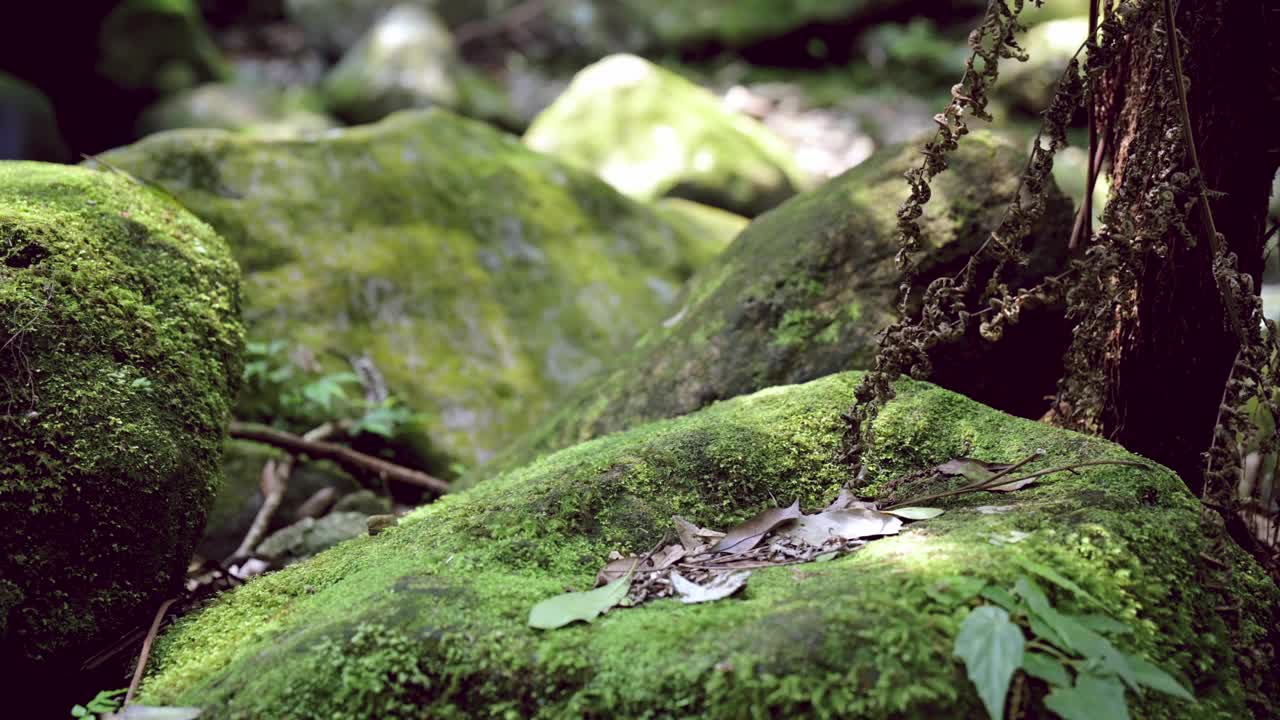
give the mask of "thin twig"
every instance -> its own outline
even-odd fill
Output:
[[[259,425],[232,420],[229,426],[229,435],[234,438],[249,440],[270,445],[294,454],[306,455],[314,458],[331,460],[358,477],[366,473],[371,473],[382,479],[392,479],[429,490],[437,494],[444,494],[450,489],[447,483],[431,475],[374,457],[337,444],[321,441],[309,441],[294,434]]]
[[[1097,175],[1097,165],[1100,161],[1101,150],[1098,139],[1096,90],[1093,78],[1089,78],[1089,88],[1087,108],[1088,122],[1088,163],[1084,198],[1068,245],[1068,250],[1075,250],[1083,236],[1092,237],[1092,197]],[[1098,0],[1090,0],[1089,17],[1088,43],[1097,43]]]
[[[1218,258],[1222,253],[1221,244],[1209,203],[1209,199],[1194,140],[1186,91],[1179,39],[1174,17],[1173,0],[1163,0],[1167,45],[1174,72],[1174,82],[1179,103],[1179,112],[1186,149],[1194,170],[1200,193],[1199,206],[1202,221],[1209,236],[1212,258]],[[1235,299],[1223,279],[1215,271],[1214,276],[1232,327],[1242,346],[1247,346],[1249,342],[1241,321]]]
[[[1098,460],[1084,461],[1042,470],[1012,479],[1000,479],[1040,455],[1037,454],[1025,459],[987,480],[952,490],[914,498],[882,508],[885,511],[905,506],[912,506],[924,502],[952,496],[993,489],[1002,486],[1033,479],[1055,473],[1073,471],[1078,468],[1091,466],[1114,465],[1151,470],[1150,466],[1141,462],[1124,460]]]
[[[128,688],[123,704],[127,706],[131,703],[136,692],[140,685],[153,643],[158,633],[159,628],[168,609],[178,598],[174,597],[167,600],[161,605],[157,611],[143,643],[131,682]]]

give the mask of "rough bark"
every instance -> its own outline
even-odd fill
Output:
[[[1194,491],[1200,488],[1203,466],[1201,455],[1211,439],[1223,386],[1240,344],[1230,326],[1212,271],[1212,250],[1198,211],[1188,215],[1188,227],[1198,240],[1192,247],[1179,237],[1167,237],[1167,255],[1147,254],[1136,291],[1117,313],[1105,356],[1105,395],[1098,428],[1106,436],[1177,471]],[[1280,106],[1278,86],[1280,9],[1252,0],[1181,0],[1176,19],[1185,54],[1189,111],[1203,176],[1213,195],[1210,205],[1218,231],[1257,287],[1262,269],[1262,241],[1269,189],[1280,158],[1280,134],[1274,125]],[[1113,186],[1120,186],[1137,174],[1148,189],[1160,180],[1151,171],[1166,162],[1172,138],[1178,138],[1175,87],[1160,22],[1133,37],[1124,54],[1107,70],[1099,100],[1113,162]],[[1157,198],[1145,198],[1130,210],[1140,227],[1146,214],[1157,212]]]

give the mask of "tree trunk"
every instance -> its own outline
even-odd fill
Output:
[[[1150,252],[1140,262],[1137,290],[1120,298],[1104,355],[1103,405],[1097,428],[1107,437],[1172,468],[1198,493],[1203,481],[1203,453],[1211,440],[1224,385],[1239,346],[1213,276],[1211,244],[1197,208],[1192,207],[1185,226],[1197,238],[1193,247],[1175,230],[1166,234],[1164,258]],[[1280,9],[1258,0],[1180,0],[1177,15],[1188,85],[1189,114],[1205,183],[1214,194],[1210,206],[1217,229],[1257,289],[1263,264],[1262,240],[1269,190],[1280,159],[1280,43]],[[1139,28],[1104,77],[1099,96],[1100,119],[1113,160],[1113,188],[1128,186],[1148,190],[1161,181],[1157,170],[1169,164],[1170,138],[1181,138],[1176,88],[1163,35],[1163,21],[1133,23]],[[1140,229],[1160,209],[1159,193],[1138,192],[1126,212]],[[1156,0],[1149,21],[1162,19],[1162,0]],[[1191,170],[1190,158],[1175,161],[1183,171]]]

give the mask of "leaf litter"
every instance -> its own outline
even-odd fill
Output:
[[[820,512],[805,514],[797,501],[788,506],[767,509],[724,532],[702,527],[679,515],[672,518],[673,530],[645,556],[624,555],[614,550],[596,576],[596,589],[561,594],[541,601],[531,609],[528,624],[534,628],[553,629],[579,621],[589,622],[617,606],[634,606],[652,599],[676,597],[688,604],[721,600],[741,591],[754,569],[827,561],[856,550],[875,538],[898,534],[905,523],[933,519],[945,510],[919,504],[925,501],[974,492],[1009,492],[1025,488],[1041,477],[1087,465],[1112,464],[1145,467],[1141,462],[1098,460],[1034,472],[1026,476],[1005,478],[1045,453],[1039,450],[1015,463],[993,463],[969,457],[957,457],[920,472],[911,477],[961,476],[970,482],[963,487],[927,495],[881,508],[877,502],[860,499],[846,487]],[[1032,567],[1040,576],[1065,586],[1061,579]],[[1023,537],[999,538],[999,543],[1022,541]],[[679,542],[669,543],[673,535]],[[1067,587],[1083,594],[1080,588]]]

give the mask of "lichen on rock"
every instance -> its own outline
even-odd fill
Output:
[[[230,406],[240,383],[243,335],[239,317],[238,270],[223,239],[171,199],[116,173],[30,162],[0,162],[0,435],[0,514],[6,526],[0,538],[0,666],[25,673],[55,672],[116,640],[178,588],[220,479],[221,442]]]
[[[753,119],[726,109],[713,94],[676,74],[633,55],[613,55],[579,72],[567,90],[534,120],[523,139],[531,147],[597,173],[624,194],[644,201],[673,194],[749,216],[766,211],[808,184],[783,141]]]
[[[723,246],[720,238],[689,234],[588,174],[528,149],[515,138],[439,109],[398,113],[377,124],[296,139],[264,139],[209,130],[165,132],[104,155],[104,160],[164,187],[228,239],[245,272],[245,316],[251,338],[285,340],[293,361],[334,371],[351,369],[344,357],[368,354],[394,395],[427,418],[423,454],[475,465],[543,417],[557,398],[630,345],[639,330],[667,317],[682,283]]]
[[[634,348],[562,402],[555,413],[488,465],[473,472],[468,481],[524,464],[538,454],[651,420],[688,413],[712,402],[775,385],[800,382],[848,369],[867,368],[875,357],[877,332],[897,317],[896,296],[902,277],[895,265],[897,209],[909,191],[901,175],[919,159],[914,143],[885,148],[861,165],[753,221],[715,261],[692,280],[681,309],[642,336]],[[947,173],[938,176],[923,222],[927,246],[920,257],[916,293],[942,273],[954,273],[987,238],[1017,190],[1023,157],[1014,144],[990,132],[976,132],[962,142]],[[950,347],[935,363],[942,384],[1021,414],[1036,414],[1044,408],[1016,405],[1009,398],[1034,398],[1052,391],[1056,373],[1032,374],[1017,361],[1023,342],[1066,342],[1061,322],[1028,322],[993,349],[984,362],[1011,364],[1017,372],[965,373],[964,364],[992,349],[974,337],[962,347]],[[1072,204],[1051,188],[1044,220],[1024,241],[1033,259],[1012,281],[1025,284],[1063,266]],[[999,383],[977,384],[982,377],[999,378]]]
[[[1278,591],[1251,560],[1236,552],[1228,585],[1217,589],[1197,578],[1208,571],[1197,503],[1174,474],[1162,468],[1094,466],[1044,479],[1039,486],[996,497],[965,496],[941,503],[948,513],[831,562],[757,570],[741,597],[703,605],[658,600],[548,633],[528,628],[525,620],[533,603],[571,588],[588,589],[610,550],[644,553],[663,537],[676,513],[702,526],[724,528],[778,502],[821,508],[849,476],[836,457],[843,431],[838,413],[846,407],[859,376],[844,374],[728,400],[686,417],[654,423],[577,445],[416,511],[376,537],[358,538],[224,596],[162,636],[142,695],[145,702],[193,705],[224,718],[324,716],[343,719],[475,716],[566,717],[976,717],[982,706],[951,646],[968,606],[946,600],[946,587],[962,576],[1012,586],[1026,559],[1049,566],[1094,596],[1132,631],[1116,643],[1195,683],[1195,708],[1152,692],[1131,699],[1135,718],[1241,717],[1248,701],[1275,695],[1273,628]],[[1046,457],[1031,469],[1100,458],[1135,459],[1114,444],[1003,414],[925,383],[901,382],[897,399],[879,416],[867,492],[895,477],[967,452],[990,460],[1011,461],[1041,448]],[[1080,597],[1053,587],[1054,605],[1066,612],[1096,612]],[[1240,608],[1232,627],[1213,608],[1229,599]],[[991,542],[1016,530],[1018,542]],[[976,511],[994,502],[1006,512]]]

